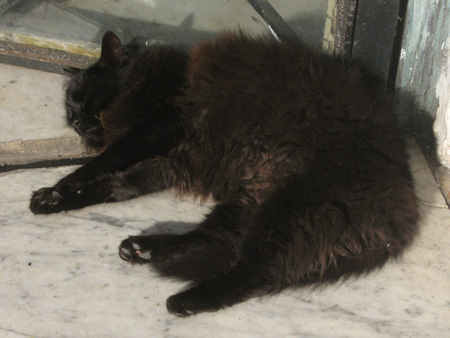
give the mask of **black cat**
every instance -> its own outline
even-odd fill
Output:
[[[199,44],[188,53],[174,46],[158,45],[139,49],[124,47],[113,33],[107,32],[103,39],[101,57],[97,63],[83,71],[72,70],[66,97],[67,120],[84,139],[87,146],[101,151],[98,156],[50,188],[43,188],[33,193],[30,206],[33,213],[50,213],[83,207],[91,204],[124,200],[171,187],[202,198],[211,195],[218,203],[196,230],[182,235],[158,235],[130,237],[121,242],[119,256],[130,263],[150,264],[162,275],[194,282],[193,288],[168,298],[167,309],[180,316],[221,309],[253,297],[281,291],[285,288],[321,284],[364,273],[382,266],[391,257],[397,257],[410,245],[417,230],[418,211],[408,166],[404,142],[398,130],[389,100],[375,89],[359,68],[334,58],[316,53],[294,42],[282,44],[270,38],[253,38],[241,33],[225,33],[216,39]]]

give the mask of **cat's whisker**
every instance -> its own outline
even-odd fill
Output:
[[[85,134],[89,134],[102,129],[101,128],[100,126],[94,126],[85,130]]]

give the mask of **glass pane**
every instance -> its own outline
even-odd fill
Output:
[[[247,0],[240,0],[31,0],[0,0],[0,40],[7,40],[15,42],[46,47],[79,54],[98,55],[101,38],[105,30],[113,30],[126,42],[136,35],[148,39],[160,40],[191,45],[199,40],[213,36],[225,29],[235,29],[240,26],[245,31],[260,33],[269,31],[268,25]],[[297,1],[285,0],[274,0],[269,2],[299,37],[305,42],[320,48],[324,38],[324,29],[327,16],[327,8],[333,4],[334,0]]]

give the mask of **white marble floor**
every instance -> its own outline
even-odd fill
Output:
[[[220,312],[203,314],[184,319],[173,316],[166,311],[165,302],[167,297],[183,288],[183,284],[160,278],[145,267],[131,266],[117,257],[117,246],[125,236],[139,233],[143,230],[171,231],[192,227],[192,223],[199,221],[208,210],[208,205],[201,205],[189,200],[179,201],[169,192],[141,198],[123,203],[93,206],[80,210],[45,216],[35,216],[27,209],[31,190],[50,185],[75,168],[71,167],[12,171],[0,174],[0,337],[238,337],[450,337],[450,275],[448,258],[450,253],[450,214],[420,152],[412,145],[412,164],[422,211],[421,232],[415,243],[400,261],[390,262],[380,271],[364,277],[320,290],[291,290],[276,296],[251,300]]]
[[[67,136],[75,136],[75,132],[66,125],[64,111],[64,93],[62,89],[65,81],[65,77],[61,75],[48,73],[40,71],[27,69],[10,65],[0,64],[0,115],[1,119],[0,136],[0,142],[5,142],[19,140],[30,140],[52,138]]]

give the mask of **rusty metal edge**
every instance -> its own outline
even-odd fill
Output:
[[[56,73],[62,74],[65,67],[85,68],[95,62],[96,58],[84,55],[77,54],[58,50],[44,47],[33,46],[4,40],[0,40],[0,62],[13,65]]]

